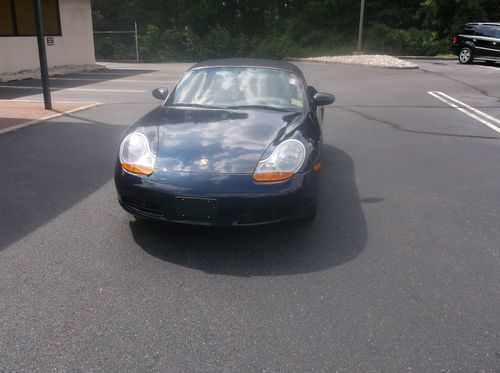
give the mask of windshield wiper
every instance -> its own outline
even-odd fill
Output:
[[[173,104],[170,104],[166,106],[173,107],[191,107],[200,108],[219,109],[224,109],[224,107],[212,106],[200,104],[188,103],[177,103]]]
[[[263,105],[235,105],[233,106],[228,106],[224,108],[229,109],[263,109],[279,111],[285,112],[296,111],[300,111],[298,110],[290,110],[290,108],[282,108],[273,106]]]

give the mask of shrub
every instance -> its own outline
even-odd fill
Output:
[[[226,29],[217,24],[217,25],[210,30],[207,36],[205,41],[206,51],[206,58],[225,58],[230,57],[234,55],[234,44],[230,34]]]
[[[419,30],[415,28],[403,29],[397,29],[391,28],[383,24],[375,23],[367,26],[365,41],[365,51],[381,53],[416,55],[434,55],[447,50],[447,43],[439,39],[436,33],[428,30]]]

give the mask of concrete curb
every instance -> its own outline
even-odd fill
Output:
[[[395,57],[404,60],[455,60],[458,58],[454,56],[447,56],[449,57],[442,56],[444,57],[434,56],[393,56]]]
[[[72,113],[81,111],[101,105],[103,103],[91,103],[84,106],[69,110],[49,115],[45,117],[36,119],[16,125],[8,127],[9,128],[0,129],[0,135],[18,130],[32,125],[38,123],[46,121]]]
[[[329,64],[338,64],[356,66],[374,68],[382,69],[399,70],[419,70],[419,65],[411,66],[407,66],[403,67],[393,66],[371,65],[362,63],[352,63],[348,62],[330,61],[313,60],[306,58],[285,57],[284,59],[285,61],[294,62],[320,63]]]

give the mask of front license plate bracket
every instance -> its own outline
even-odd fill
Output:
[[[218,213],[217,200],[208,198],[182,197],[175,197],[175,208],[176,218],[180,220],[188,220],[208,222],[215,221],[218,217]]]

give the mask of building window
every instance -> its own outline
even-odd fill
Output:
[[[34,0],[0,0],[0,36],[36,36],[36,29],[34,5]],[[45,35],[52,36],[61,36],[61,31],[58,0],[41,0],[43,17],[44,31]]]
[[[13,35],[14,31],[13,23],[12,10],[12,5],[10,0],[0,0],[0,35]]]

